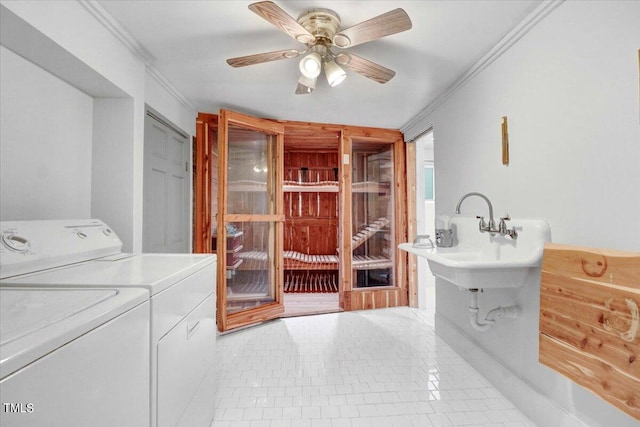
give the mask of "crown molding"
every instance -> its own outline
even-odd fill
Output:
[[[196,107],[185,97],[177,89],[153,64],[155,60],[154,56],[135,38],[124,28],[95,0],[77,0],[79,4],[89,12],[102,25],[140,60],[144,63],[146,69],[146,73],[153,78],[173,97],[185,107],[193,112],[197,111]]]
[[[485,69],[499,58],[543,19],[566,0],[545,0],[528,15],[500,40],[495,44],[477,61],[468,69],[442,93],[415,116],[402,126],[401,130],[405,136],[405,140],[409,141],[415,139],[427,130],[431,128],[432,124],[425,122],[429,115],[447,100],[459,89],[478,75]]]

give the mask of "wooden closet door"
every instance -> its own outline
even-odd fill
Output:
[[[283,297],[283,228],[284,224],[283,201],[283,165],[284,125],[272,121],[261,119],[222,109],[219,116],[218,139],[219,178],[218,185],[218,203],[219,211],[216,228],[212,233],[213,247],[218,256],[218,329],[224,331],[277,317],[284,312]]]
[[[402,135],[399,131],[354,127],[349,127],[345,132],[343,154],[345,161],[349,159],[350,167],[345,169],[348,173],[343,178],[342,203],[349,208],[342,210],[346,213],[342,218],[342,253],[350,255],[343,257],[343,308],[348,311],[404,306],[408,305],[407,268],[407,259],[397,247],[399,243],[407,241],[406,213],[406,174],[404,153],[405,149]]]

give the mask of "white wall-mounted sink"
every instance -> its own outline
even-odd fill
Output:
[[[399,244],[399,248],[416,255],[426,258],[433,275],[439,277],[464,289],[514,288],[522,286],[530,273],[541,266],[544,243],[550,241],[550,227],[544,220],[522,219],[513,219],[508,225],[515,228],[518,234],[516,240],[496,234],[492,236],[487,232],[481,233],[478,228],[478,220],[474,217],[456,216],[451,221],[450,225],[454,232],[454,246],[449,248],[435,247],[436,248],[414,247],[412,243]]]

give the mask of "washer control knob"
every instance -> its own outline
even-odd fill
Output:
[[[111,229],[107,228],[106,228],[102,230],[103,234],[106,236],[111,236],[113,233]]]
[[[75,233],[79,238],[83,239],[87,238],[87,234],[83,233],[85,232],[79,231]]]
[[[3,233],[1,240],[3,245],[9,249],[16,252],[24,253],[29,251],[30,247],[30,242],[27,238],[13,232],[9,232],[7,233]]]

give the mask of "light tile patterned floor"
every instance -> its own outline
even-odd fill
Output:
[[[457,426],[536,427],[522,413],[434,333],[432,319],[422,310],[405,308],[338,313],[282,319],[218,337],[216,358],[218,387],[215,398],[216,412],[212,427],[246,427],[305,426],[320,427]]]

